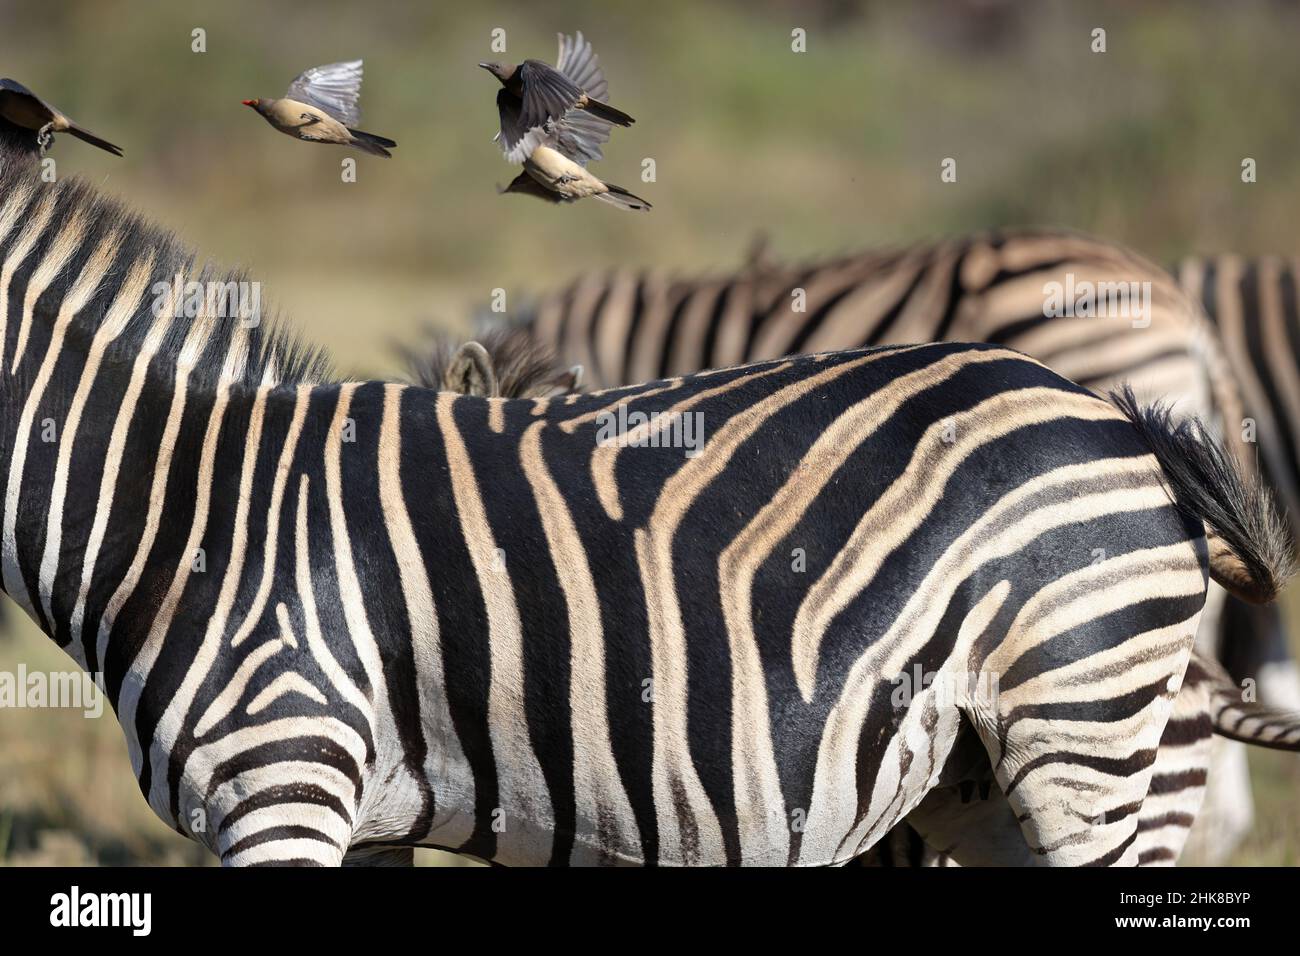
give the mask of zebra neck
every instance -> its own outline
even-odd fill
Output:
[[[256,392],[328,379],[326,359],[271,331],[269,323],[230,312],[224,295],[243,278],[196,266],[194,256],[170,237],[81,180],[42,181],[39,167],[0,138],[0,449],[0,567],[4,588],[79,662],[93,671],[103,666],[104,633],[122,616],[147,624],[161,595],[140,596],[153,577],[179,566],[197,495],[209,487],[202,473],[206,451],[215,489],[226,479],[224,457],[234,452],[213,447],[222,422],[250,407]],[[196,307],[177,290],[192,285],[209,290]],[[184,565],[204,563],[196,553]]]
[[[226,508],[230,449],[217,446],[222,422],[246,420],[257,393],[239,386],[198,387],[189,380],[193,370],[181,366],[163,373],[143,355],[131,360],[99,354],[66,342],[45,353],[28,355],[7,379],[6,400],[9,425],[3,446],[3,587],[39,626],[88,671],[103,671],[109,635],[123,616],[135,627],[154,620],[176,574],[205,572],[210,558],[201,544],[191,544],[188,531],[206,497],[209,510]]]

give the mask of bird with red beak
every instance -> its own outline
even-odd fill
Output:
[[[398,146],[394,140],[355,129],[360,120],[359,98],[363,72],[363,61],[355,60],[315,67],[304,72],[291,83],[283,98],[258,98],[242,100],[242,104],[255,110],[273,127],[285,134],[304,141],[351,146],[373,155],[391,157],[390,149]]]

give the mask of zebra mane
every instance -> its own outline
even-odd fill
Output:
[[[485,350],[501,398],[541,397],[554,391],[567,393],[577,390],[577,377],[574,370],[563,365],[551,349],[534,341],[524,328],[508,326],[484,329],[474,338]],[[447,377],[454,359],[463,341],[442,331],[430,329],[425,334],[426,346],[398,349],[406,364],[405,380],[411,384],[434,389],[448,389]]]
[[[172,233],[157,226],[119,200],[102,195],[95,186],[78,177],[50,183],[41,179],[41,168],[30,153],[17,149],[10,141],[0,140],[0,253],[10,254],[46,198],[53,192],[52,211],[21,271],[30,273],[67,225],[78,229],[76,247],[42,296],[61,302],[102,243],[112,235],[117,241],[116,253],[96,291],[74,320],[74,327],[92,334],[106,321],[108,309],[132,267],[152,255],[145,292],[109,350],[113,356],[135,355],[144,346],[161,282],[175,289],[177,275],[182,283],[199,282],[206,288],[252,282],[243,271],[223,269],[199,257]],[[305,345],[272,311],[262,306],[256,323],[199,314],[190,316],[184,308],[168,325],[154,360],[173,370],[182,359],[182,349],[197,321],[211,324],[199,355],[186,356],[191,386],[206,391],[221,384],[250,386],[333,382],[332,363],[324,350]],[[17,203],[17,215],[5,232],[6,212]],[[246,361],[232,363],[229,356],[246,351]]]

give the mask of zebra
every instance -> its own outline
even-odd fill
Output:
[[[593,388],[804,352],[906,342],[983,341],[1018,349],[1043,361],[1067,378],[1103,394],[1128,380],[1146,400],[1173,398],[1179,411],[1211,421],[1245,464],[1254,465],[1253,447],[1238,441],[1246,417],[1236,367],[1201,308],[1169,271],[1113,243],[1062,230],[1024,229],[994,231],[891,250],[849,255],[803,265],[783,265],[754,245],[745,268],[730,277],[680,278],[625,269],[582,276],[520,311],[513,321],[567,362],[581,363]],[[1300,710],[1300,678],[1275,609],[1228,601],[1216,590],[1201,639],[1204,648],[1229,664],[1234,678],[1258,680],[1262,702]],[[1199,844],[1201,859],[1220,863],[1250,828],[1251,801],[1244,749],[1218,740]],[[1049,307],[1049,289],[1071,284],[1076,288],[1138,290],[1145,314],[1113,306],[1105,316]],[[1265,428],[1261,427],[1262,446],[1282,447]],[[1187,796],[1194,807],[1201,789],[1194,786]]]
[[[796,265],[781,265],[755,249],[747,267],[732,275],[681,278],[626,269],[585,274],[520,311],[515,320],[566,361],[583,364],[588,387],[602,388],[794,354],[904,342],[955,341],[988,342],[1014,348],[1047,362],[1063,376],[1101,393],[1133,379],[1140,398],[1178,398],[1180,408],[1210,420],[1240,413],[1241,403],[1210,323],[1165,268],[1110,242],[1062,230],[1023,229],[994,231]],[[1087,283],[1116,314],[1089,315],[1058,301],[1060,314],[1051,314],[1048,288],[1070,275],[1080,299]]]
[[[1195,649],[1158,747],[1149,791],[1135,842],[1140,865],[1173,865],[1179,858],[1202,802],[1213,756],[1216,736],[1252,745],[1300,751],[1300,715],[1240,701],[1241,691],[1217,663]],[[912,815],[866,853],[851,862],[859,866],[1030,865],[1033,861],[1019,831],[1017,820],[995,787],[991,772],[930,793]],[[498,395],[509,398],[550,395],[559,380],[575,386],[581,366],[566,370],[552,351],[534,342],[525,328],[490,329],[481,341],[456,342],[450,335],[439,335],[427,352],[405,352],[415,382],[469,394]],[[452,370],[473,365],[474,374],[456,374]]]
[[[0,344],[6,394],[0,458],[4,486],[3,587],[79,665],[99,675],[124,732],[141,791],[162,820],[233,865],[409,862],[411,846],[432,845],[503,863],[838,864],[873,844],[932,790],[962,736],[976,735],[1034,853],[1050,864],[1129,864],[1157,743],[1185,670],[1210,576],[1243,597],[1270,599],[1287,575],[1290,550],[1267,504],[1211,439],[1124,400],[1116,408],[1024,356],[989,344],[885,347],[766,362],[594,394],[527,400],[486,399],[389,382],[333,381],[321,356],[278,331],[176,306],[172,276],[215,276],[168,238],[81,182],[43,183],[29,164],[0,153]],[[709,438],[694,454],[644,441],[650,427],[600,443],[601,417],[618,408],[702,415]],[[887,707],[897,675],[914,661],[953,683],[921,685],[905,708]],[[995,696],[963,691],[960,672],[1001,675]]]

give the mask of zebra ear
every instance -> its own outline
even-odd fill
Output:
[[[489,354],[483,346],[475,340],[462,345],[453,357],[444,376],[444,388],[463,394],[484,397],[495,397],[499,395],[498,384]]]

